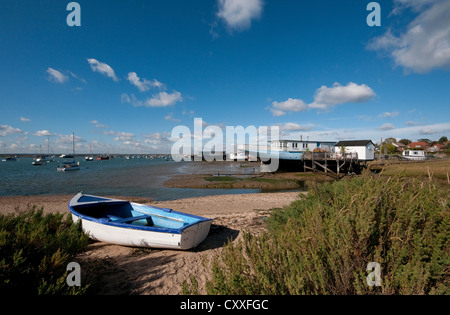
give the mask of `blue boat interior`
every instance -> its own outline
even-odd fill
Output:
[[[99,200],[82,200],[78,200],[84,202],[100,201],[100,202],[75,205],[73,209],[82,215],[94,218],[105,223],[122,224],[126,224],[159,228],[180,229],[188,225],[198,222],[200,218],[175,212],[169,209],[161,209],[143,205],[133,204],[127,201],[122,201],[102,202]]]

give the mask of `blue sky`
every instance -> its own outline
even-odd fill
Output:
[[[409,0],[377,1],[381,8],[381,27],[369,27],[366,22],[368,1],[232,0],[181,0],[77,1],[81,8],[81,27],[69,27],[66,22],[68,1],[43,0],[33,4],[24,0],[1,0],[0,9],[0,153],[38,153],[40,145],[46,148],[47,135],[54,153],[64,152],[71,148],[71,133],[77,134],[77,152],[125,153],[170,152],[172,128],[181,125],[194,129],[194,118],[202,118],[205,126],[279,126],[283,138],[308,137],[312,140],[370,139],[377,142],[382,137],[438,139],[442,136],[450,136],[450,0]]]

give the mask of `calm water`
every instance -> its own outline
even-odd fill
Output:
[[[250,174],[256,170],[252,168],[242,168],[239,163],[223,163],[174,162],[161,159],[128,159],[119,158],[110,160],[87,162],[81,157],[76,159],[80,162],[81,170],[72,172],[57,172],[58,162],[48,163],[43,166],[32,166],[33,158],[22,158],[15,162],[0,162],[0,196],[23,195],[75,194],[81,191],[88,194],[102,195],[133,196],[147,197],[156,200],[169,200],[192,197],[225,194],[248,193],[256,193],[261,191],[256,189],[223,190],[219,189],[189,189],[167,188],[162,184],[172,175],[181,174]]]

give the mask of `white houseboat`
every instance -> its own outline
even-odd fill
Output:
[[[335,142],[329,141],[320,141],[298,140],[276,140],[270,142],[270,145],[267,150],[268,151],[260,150],[257,153],[258,157],[263,159],[276,158],[282,160],[301,160],[303,153],[308,152],[312,152],[315,150],[320,149],[327,152],[333,152]]]
[[[409,160],[424,160],[426,159],[425,152],[422,150],[406,150],[402,152],[402,157]]]

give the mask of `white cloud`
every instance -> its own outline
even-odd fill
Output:
[[[407,121],[405,124],[409,126],[418,126],[422,124],[420,122],[412,121]]]
[[[187,115],[192,118],[193,116],[194,118],[195,112],[193,110],[187,111],[188,110],[183,110],[182,113],[183,116],[187,116]]]
[[[123,103],[127,103],[132,105],[136,107],[142,106],[144,105],[143,102],[137,99],[134,94],[129,95],[125,93],[124,92],[121,96],[121,102]]]
[[[166,120],[167,120],[175,122],[179,122],[182,120],[173,117],[173,113],[169,113],[168,115],[163,118]]]
[[[379,115],[378,117],[383,118],[394,118],[398,116],[399,114],[398,110],[397,112],[385,112]]]
[[[161,132],[163,133],[157,132],[159,133],[146,134],[142,135],[145,140],[144,139],[144,143],[148,144],[157,145],[167,145],[172,143],[170,139],[171,135],[171,133],[167,132]]]
[[[49,67],[46,71],[48,74],[49,75],[48,78],[49,81],[62,84],[68,81],[69,80],[68,76],[64,75],[63,73],[59,71]]]
[[[358,103],[365,102],[373,98],[375,95],[374,91],[371,88],[364,84],[360,85],[351,82],[346,86],[342,86],[338,83],[334,83],[332,87],[330,88],[323,86],[316,91],[313,104],[308,105],[312,108],[327,110],[332,107],[339,104],[352,103]]]
[[[419,134],[422,135],[430,135],[434,134],[439,135],[446,135],[444,134],[450,132],[450,123],[443,123],[441,124],[437,124],[424,126],[420,128],[419,129]]]
[[[30,122],[31,120],[31,119],[23,117],[20,117],[20,120],[23,122]]]
[[[174,91],[173,93],[169,94],[165,92],[161,92],[146,100],[145,102],[145,106],[150,107],[165,107],[172,106],[178,102],[184,101],[180,92]]]
[[[273,108],[271,108],[272,114],[277,117],[277,116],[281,116],[285,114],[287,111],[298,112],[308,110],[308,106],[303,100],[299,99],[295,99],[289,98],[288,100],[281,102],[276,102],[276,101],[272,103]]]
[[[75,141],[75,143],[86,142],[86,140],[80,137],[75,135],[75,136],[71,134],[69,135],[58,134],[58,138],[55,141],[56,143],[61,144],[73,144],[74,139]],[[52,133],[51,135],[53,135]]]
[[[419,127],[417,126],[406,127],[404,128],[397,128],[389,132],[393,134],[393,136],[405,138],[412,139],[420,138],[420,136],[425,135],[436,135],[436,140],[441,136],[448,134],[450,131],[450,123],[437,123],[439,124],[425,125]]]
[[[395,0],[394,3],[394,8],[391,14],[397,15],[401,13],[404,9],[409,8],[413,9],[414,11],[418,11],[422,9],[425,6],[433,3],[437,1],[435,0]]]
[[[115,141],[123,141],[123,142],[127,141],[131,141],[133,140],[135,136],[133,133],[125,132],[118,132],[110,130],[111,131],[103,131],[103,134],[115,136],[116,137],[112,139]]]
[[[93,59],[87,59],[87,60],[91,67],[92,71],[100,73],[112,79],[116,82],[118,81],[118,79],[115,74],[114,70],[109,65],[98,61],[99,60]]]
[[[263,0],[218,0],[218,9],[217,16],[225,22],[227,26],[230,30],[241,30],[248,29],[251,25],[252,20],[259,18],[261,16],[263,9]]]
[[[138,76],[136,72],[129,72],[128,75],[127,80],[132,84],[135,86],[142,92],[148,91],[151,87],[162,88],[164,87],[164,84],[155,79],[152,81],[145,79],[145,78],[141,80]]]
[[[405,138],[415,141],[426,136],[432,139],[438,140],[441,136],[446,135],[450,132],[450,123],[437,123],[439,124],[426,125],[418,127],[416,126],[412,126],[400,128],[390,128],[391,126],[386,126],[387,128],[383,129],[377,128],[363,127],[359,128],[347,127],[340,129],[317,130],[304,132],[305,131],[293,131],[289,134],[286,130],[284,138],[289,139],[299,139],[302,134],[304,140],[308,136],[310,140],[325,141],[347,140],[358,139],[370,139],[375,142],[379,142],[381,136],[383,138],[393,137],[398,139]]]
[[[47,130],[40,130],[42,131],[37,131],[32,135],[39,136],[52,136],[56,135]]]
[[[406,32],[397,36],[393,35],[390,29],[383,36],[375,38],[368,44],[367,48],[372,50],[381,51],[386,51],[393,58],[395,65],[403,67],[408,71],[413,71],[419,73],[425,73],[434,69],[445,68],[450,68],[450,1],[446,0],[413,1],[409,0],[398,0],[396,8],[394,8],[393,14],[400,14],[403,10],[399,8],[411,7],[413,10],[422,12],[408,25]]]
[[[343,86],[335,82],[331,88],[324,86],[316,90],[313,103],[307,105],[302,99],[294,99],[290,98],[286,101],[282,102],[272,102],[272,108],[268,107],[272,112],[273,116],[280,116],[285,115],[287,111],[298,112],[305,111],[309,109],[313,109],[328,110],[334,106],[347,103],[359,103],[368,101],[373,98],[376,94],[371,88],[364,84],[361,85],[351,82],[347,85]]]
[[[0,125],[0,136],[5,137],[10,134],[27,134],[27,132],[20,130],[22,129],[12,127],[8,125]]]
[[[108,126],[103,124],[100,124],[97,120],[94,120],[90,121],[90,123],[95,125],[96,128],[108,128]]]
[[[115,132],[116,137],[112,140],[117,141],[130,141],[134,139],[135,135],[133,133],[123,132]]]
[[[174,91],[173,93],[161,92],[152,96],[151,98],[147,98],[145,102],[137,99],[134,94],[129,95],[124,92],[121,96],[121,102],[130,104],[136,107],[144,106],[149,107],[167,107],[172,106],[179,102],[183,102],[183,98],[180,92]]]
[[[87,81],[85,79],[81,78],[80,78],[75,74],[72,72],[70,72],[71,76],[80,81],[86,84],[87,84]]]
[[[311,125],[300,125],[296,123],[295,123],[287,122],[289,123],[279,124],[275,126],[279,126],[280,130],[285,131],[309,131],[313,128],[312,127]]]
[[[395,126],[393,124],[389,123],[386,123],[382,125],[377,129],[382,130],[390,130],[395,129]]]

